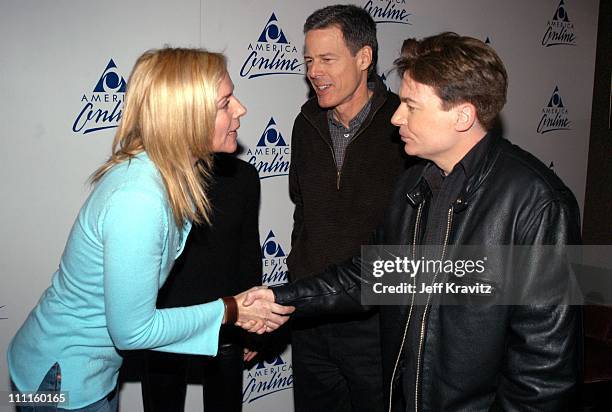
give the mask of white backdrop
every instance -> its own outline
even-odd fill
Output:
[[[136,58],[145,50],[166,45],[205,48],[226,53],[236,93],[250,111],[242,122],[239,139],[245,150],[239,155],[259,168],[262,187],[260,233],[264,254],[264,280],[271,285],[286,280],[285,256],[289,253],[293,206],[289,200],[287,186],[292,123],[308,93],[302,66],[303,22],[312,11],[335,1],[263,0],[196,0],[70,1],[0,0],[0,163],[2,198],[1,206],[0,315],[0,392],[8,388],[5,351],[9,341],[51,279],[76,213],[89,190],[85,182],[90,173],[107,157],[123,99],[123,84]],[[508,102],[502,116],[506,136],[550,165],[574,192],[582,208],[584,198],[597,26],[598,0],[465,0],[368,0],[350,2],[366,8],[378,23],[379,73],[384,74],[391,89],[396,91],[400,81],[389,71],[404,38],[428,36],[447,29],[489,41],[506,63],[510,79]],[[269,362],[264,362],[245,372],[244,411],[292,411],[291,355],[288,350]],[[120,395],[123,411],[142,411],[139,384],[127,384]],[[187,411],[201,411],[200,388],[189,387]]]

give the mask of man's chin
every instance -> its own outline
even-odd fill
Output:
[[[321,107],[323,109],[329,109],[333,108],[338,105],[336,104],[328,98],[324,97],[319,97],[317,94],[317,99],[319,107]]]
[[[414,146],[409,143],[405,143],[404,148],[405,153],[411,156],[417,156],[418,158],[418,151]]]

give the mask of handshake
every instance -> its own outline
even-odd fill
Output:
[[[275,330],[288,321],[290,315],[296,309],[292,306],[283,306],[275,303],[273,291],[265,286],[257,286],[232,297],[223,297],[225,308],[223,323],[232,323],[250,332],[261,334]]]

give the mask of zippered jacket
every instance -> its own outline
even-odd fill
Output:
[[[554,300],[516,305],[483,304],[442,306],[434,297],[427,306],[422,317],[409,319],[410,305],[380,306],[381,344],[386,403],[391,411],[477,411],[500,410],[549,411],[566,410],[579,379],[581,338],[581,309]],[[579,209],[572,193],[551,170],[533,156],[502,138],[491,136],[491,143],[459,197],[449,208],[446,241],[449,245],[574,245],[580,243]],[[362,287],[376,281],[361,269],[367,264],[357,255],[343,263],[332,265],[316,276],[273,289],[277,303],[296,305],[295,316],[326,313],[345,313],[369,309],[360,303]],[[422,175],[428,162],[423,161],[410,169],[399,179],[382,223],[373,236],[372,243],[385,245],[411,245],[419,243],[426,223],[424,218],[432,196]],[[532,282],[554,285],[567,281],[562,260],[545,259],[534,253],[527,262],[528,274],[521,273],[527,289]],[[418,345],[417,376],[412,377],[415,405],[403,405],[400,395],[406,381],[403,372],[406,345]],[[503,271],[489,281],[502,291],[511,287],[513,275]],[[407,343],[405,329],[419,328],[420,341]]]
[[[397,127],[390,123],[391,116],[399,105],[399,97],[388,90],[380,78],[375,77],[371,108],[360,128],[347,147],[342,168],[337,171],[327,117],[327,111],[319,107],[316,97],[309,99],[302,107],[293,127],[289,189],[291,198],[295,205],[292,238],[292,248],[287,260],[290,280],[294,280],[317,274],[330,264],[345,260],[360,252],[360,246],[367,242],[372,232],[382,220],[383,214],[397,178],[405,169],[408,156],[404,153]]]

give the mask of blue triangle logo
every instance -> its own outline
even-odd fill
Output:
[[[287,44],[289,43],[284,33],[278,24],[278,20],[273,12],[266,25],[258,38],[258,42],[265,42]]]
[[[556,108],[562,108],[564,107],[561,96],[560,97],[558,86],[556,86],[547,106],[547,107]]]
[[[272,117],[271,118],[268,123],[257,144],[257,148],[258,147],[276,146],[274,147],[282,146],[287,146],[281,133],[277,130],[276,123]]]
[[[567,13],[565,9],[565,5],[563,0],[561,0],[557,9],[553,17],[553,21],[569,22],[569,19]]]
[[[270,231],[264,242],[262,246],[262,253],[264,258],[281,257],[286,256],[280,245],[276,241],[273,231]]]
[[[114,62],[111,58],[103,73],[96,85],[93,92],[105,93],[125,93],[126,89],[126,82],[122,76],[118,73],[116,64]]]
[[[262,369],[266,367],[266,364],[273,366],[277,366],[282,365],[285,363],[279,355],[275,358],[270,360],[263,360],[258,363],[256,369]]]

